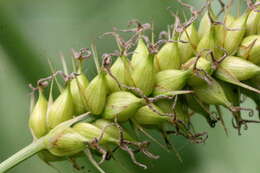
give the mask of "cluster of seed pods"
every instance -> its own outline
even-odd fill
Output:
[[[152,129],[158,130],[164,138],[166,144],[170,147],[168,135],[180,135],[193,143],[204,143],[207,137],[207,132],[196,133],[191,129],[191,117],[202,115],[210,127],[214,128],[219,120],[225,128],[222,116],[219,112],[211,112],[211,107],[219,108],[224,107],[230,110],[233,126],[241,135],[241,126],[247,128],[247,123],[259,123],[259,120],[246,119],[242,117],[241,111],[248,111],[251,117],[253,110],[240,107],[242,95],[250,98],[255,101],[258,110],[260,102],[260,34],[260,14],[258,8],[260,2],[254,2],[248,1],[248,8],[238,17],[232,16],[229,12],[230,5],[223,5],[221,12],[216,15],[211,8],[209,0],[198,12],[190,5],[178,1],[191,11],[191,17],[188,21],[181,23],[177,15],[172,13],[176,20],[174,25],[169,27],[169,32],[162,32],[161,36],[167,36],[167,40],[150,41],[145,34],[152,27],[148,24],[142,24],[137,21],[130,21],[138,27],[127,30],[117,30],[103,35],[114,35],[119,50],[110,54],[103,54],[101,65],[94,45],[89,49],[82,49],[78,51],[73,51],[75,68],[71,74],[67,70],[54,72],[50,77],[40,79],[33,90],[38,92],[38,99],[32,107],[29,125],[35,141],[44,137],[45,149],[38,153],[39,157],[46,162],[64,160],[68,158],[74,159],[81,156],[85,153],[96,167],[102,172],[103,171],[92,157],[91,153],[101,157],[100,163],[110,158],[117,149],[128,152],[134,163],[142,167],[146,168],[145,164],[138,162],[135,158],[135,153],[141,152],[150,158],[156,159],[159,157],[148,152],[149,141],[139,141],[124,125],[128,124],[135,129],[144,134],[151,140],[155,140],[148,134],[147,130]],[[90,81],[83,72],[83,60],[94,57],[98,74]],[[65,82],[64,86],[56,82],[60,89],[60,95],[53,100],[52,92],[54,84],[57,79],[57,75],[61,75]],[[128,31],[133,33],[126,42],[119,33]],[[194,23],[201,14],[203,15],[197,28]],[[48,90],[50,93],[48,99],[45,95]],[[116,59],[112,62],[114,55]]]

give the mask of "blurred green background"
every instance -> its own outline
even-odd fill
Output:
[[[77,49],[90,46],[93,41],[104,32],[111,31],[113,26],[124,29],[130,19],[138,19],[143,22],[154,22],[156,34],[165,29],[168,24],[172,24],[173,19],[165,8],[170,6],[180,14],[185,13],[187,17],[189,13],[173,0],[111,0],[107,1],[97,0],[69,0],[57,1],[47,0],[43,1],[27,0],[15,0],[11,1],[0,1],[0,162],[31,142],[31,136],[27,126],[29,106],[29,83],[35,83],[38,78],[46,76],[50,73],[47,61],[48,58],[60,69],[59,53],[62,52],[68,60],[71,55],[70,48]],[[197,117],[193,118],[194,126],[199,130],[205,130],[209,132],[209,138],[206,144],[195,145],[189,143],[181,138],[173,138],[172,141],[176,146],[184,161],[180,163],[173,152],[168,153],[152,143],[152,151],[162,157],[158,160],[151,161],[139,156],[139,160],[149,164],[149,169],[145,170],[133,165],[126,154],[122,153],[115,154],[117,161],[110,161],[103,166],[108,173],[137,173],[141,172],[150,173],[164,172],[181,173],[258,173],[260,169],[260,153],[259,148],[260,142],[259,135],[260,125],[250,125],[249,131],[244,131],[242,136],[237,136],[237,132],[231,128],[230,114],[223,112],[231,135],[227,137],[219,124],[214,130],[207,127],[203,118]],[[41,161],[37,157],[33,157],[11,170],[10,173],[28,173],[32,172],[43,173],[53,173],[58,172]],[[96,41],[99,53],[112,52],[115,48],[114,40],[110,38]],[[59,170],[64,173],[75,172],[69,162],[62,162],[53,164]],[[88,163],[87,159],[82,158],[79,163],[85,166],[84,170],[79,172],[98,172]],[[86,71],[91,77],[95,74],[93,62],[88,61]],[[195,6],[199,7],[204,0],[190,0]],[[244,104],[252,108],[256,106],[248,99]],[[241,3],[241,9],[246,4]]]

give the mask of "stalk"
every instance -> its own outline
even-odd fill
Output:
[[[39,140],[33,142],[16,153],[1,163],[0,164],[0,173],[3,173],[7,171],[13,167],[17,165],[23,161],[29,158],[35,154],[43,149],[44,149],[44,138],[40,138]]]

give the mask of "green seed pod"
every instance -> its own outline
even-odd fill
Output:
[[[198,44],[197,49],[197,53],[199,53],[203,56],[207,58],[207,52],[205,50],[205,53],[203,52],[204,50],[208,49],[214,52],[215,52],[215,45],[216,47],[215,38],[215,28],[213,25],[208,32],[204,34],[199,43]]]
[[[216,26],[216,30],[215,34],[216,33],[215,37],[217,42],[217,45],[220,47],[224,47],[224,41],[226,37],[227,30],[226,27],[229,28],[231,24],[235,21],[235,17],[229,14],[227,14],[226,16],[225,14],[224,21],[224,25],[218,25]]]
[[[225,72],[227,72],[236,79],[240,81],[245,80],[247,80],[254,77],[255,76],[260,73],[260,67],[248,61],[237,57],[232,56],[228,56],[230,57],[225,58],[219,65],[217,69],[214,74],[217,78],[227,82],[230,82],[229,76],[227,76]]]
[[[191,73],[190,71],[176,70],[165,70],[156,74],[156,84],[153,93],[154,96],[164,94],[170,91],[173,91],[182,89],[185,85],[188,78],[190,77]]]
[[[193,87],[195,94],[201,101],[207,104],[219,105],[223,105],[227,107],[231,107],[232,105],[227,98],[223,89],[219,83],[216,80],[212,78],[211,83],[212,84],[205,83],[204,85],[196,86]]]
[[[120,139],[120,130],[111,122],[107,120],[101,119],[99,119],[92,123],[92,124],[100,129],[104,129],[105,127],[105,132],[112,137],[116,139]],[[130,134],[125,131],[127,130],[123,130],[123,138],[126,140],[131,141],[135,141],[134,138],[129,135]]]
[[[157,71],[165,70],[170,69],[179,69],[181,64],[180,56],[178,46],[176,42],[167,42],[167,43],[163,45],[163,46],[159,51],[157,54],[154,59],[154,64]]]
[[[197,46],[199,42],[199,38],[198,33],[194,24],[192,24],[181,34],[180,39],[180,40],[188,42],[189,43],[183,43],[179,42],[178,45],[179,50],[182,50],[180,51],[179,51],[181,59],[181,63],[183,64],[184,63],[192,57],[196,51]]]
[[[203,70],[204,72],[200,74],[205,75],[205,71],[208,75],[211,75],[213,72],[212,67],[212,63],[206,59],[204,58],[199,58],[196,65],[196,69]],[[196,86],[201,85],[205,83],[205,80],[202,79],[198,77],[194,74],[192,74],[188,80],[188,84],[191,86]],[[195,57],[191,59],[184,64],[182,65],[182,69],[187,70],[191,70],[193,69],[197,59],[196,57]]]
[[[257,34],[257,26],[260,20],[260,13],[258,12],[256,12],[252,10],[253,11],[250,11],[247,21],[246,26],[246,34],[247,36]],[[259,10],[260,9],[258,6],[257,10]]]
[[[53,128],[62,122],[63,122],[70,119],[75,115],[74,108],[73,100],[71,95],[70,88],[70,83],[68,83],[66,87],[54,102],[50,107],[48,112],[47,119],[47,124],[49,129],[51,129]]]
[[[51,138],[51,140],[48,138],[46,138],[45,144],[46,142],[46,147],[50,153],[56,156],[70,156],[76,154],[80,152],[85,148],[86,148],[86,142],[89,142],[89,140],[71,128],[68,128],[61,133],[55,139]]]
[[[89,111],[95,115],[98,115],[102,113],[106,102],[106,98],[108,93],[108,88],[106,83],[106,79],[105,72],[103,71],[101,71],[89,84],[87,88],[85,90],[86,106],[88,111]]]
[[[99,142],[99,144],[110,143],[117,143],[119,139],[111,137],[105,130],[103,134],[102,133],[102,129],[99,128],[92,124],[83,122],[84,123],[77,123],[77,124],[73,126],[73,130],[80,134],[80,135],[85,137],[86,138],[90,140],[88,141],[92,141],[96,138],[97,139],[99,139],[101,135],[103,135],[103,136]]]
[[[117,122],[118,120],[119,122],[128,120],[131,116],[133,116],[138,109],[139,108],[143,105],[144,105],[144,103],[143,99],[137,97],[133,94],[129,92],[123,91],[118,91],[120,92],[115,92],[108,96],[106,105],[103,113],[102,116],[105,119],[113,119],[117,118]]]
[[[214,21],[217,17],[214,14],[210,8],[209,11],[206,11],[202,18],[200,22],[198,31],[199,37],[199,39],[201,39],[206,35],[204,34],[209,33],[210,29],[211,27],[212,29],[212,26],[209,16],[208,16],[210,12],[212,18],[213,18]]]
[[[234,54],[239,47],[242,41],[246,31],[246,24],[248,16],[249,13],[245,13],[234,21],[230,26],[231,29],[235,29],[236,30],[231,30],[227,31],[226,36],[224,42],[224,47],[229,54],[230,55]]]
[[[143,57],[142,60],[139,61],[139,64],[136,64],[133,69],[132,74],[132,78],[136,87],[142,90],[146,96],[150,95],[152,93],[155,83],[155,70],[153,60],[154,62],[154,54],[149,54],[149,56],[147,57]]]
[[[133,84],[133,80],[130,73],[131,69],[129,60],[125,56],[121,56],[117,58],[117,59],[114,63],[110,69],[112,74],[114,75],[119,82],[123,84],[132,86]],[[119,91],[121,90],[118,85],[116,81],[108,74],[106,76],[107,85],[110,91],[110,92],[114,92]]]
[[[164,116],[160,115],[152,110],[147,106],[142,106],[144,107],[139,108],[135,115],[133,117],[134,120],[139,124],[143,126],[147,126],[152,127],[150,126],[160,127],[165,124],[171,121],[171,117],[167,116]],[[158,111],[162,113],[162,109],[161,111],[160,108],[154,105],[152,106]]]
[[[71,80],[70,89],[71,94],[73,101],[76,114],[79,115],[85,112],[86,112],[85,100],[84,95],[84,91],[87,87],[89,83],[88,79],[87,78],[82,72],[81,70],[77,72],[79,75],[75,77],[75,78]]]
[[[31,113],[29,121],[29,126],[32,132],[34,137],[39,138],[45,135],[48,131],[46,123],[47,110],[48,102],[43,93],[43,91],[40,87],[39,89],[39,96],[37,102],[34,107]]]
[[[131,59],[131,63],[133,67],[134,67],[139,64],[142,60],[147,58],[149,54],[149,51],[144,41],[142,41],[144,40],[140,38],[138,41],[138,43],[136,49],[135,49]]]
[[[215,118],[214,120],[210,114],[210,111],[209,104],[201,103],[198,102],[193,95],[189,94],[188,94],[186,95],[185,96],[185,97],[188,107],[196,113],[198,113],[198,115],[202,115],[206,120],[210,126],[211,127],[215,127],[216,122]]]
[[[254,63],[255,64],[260,65],[260,36],[256,35],[252,35],[247,37],[242,41],[242,42],[238,52],[238,56],[250,61]]]

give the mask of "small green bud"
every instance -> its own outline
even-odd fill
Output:
[[[226,75],[226,71],[228,73],[236,79],[240,81],[245,80],[247,80],[254,77],[255,76],[260,73],[260,67],[246,60],[242,59],[238,57],[232,56],[228,56],[230,57],[226,57],[219,65],[217,69],[214,74],[217,78],[230,83],[229,76]]]
[[[225,14],[224,21],[224,25],[216,25],[216,30],[215,34],[216,33],[215,37],[217,41],[217,45],[220,47],[224,47],[224,41],[226,37],[227,29],[228,28],[230,28],[230,25],[235,21],[235,17],[229,14],[227,14],[226,16]]]
[[[155,57],[154,62],[155,67],[157,71],[165,70],[170,69],[179,69],[181,64],[180,56],[178,47],[177,43],[173,42],[166,42],[168,43],[164,44]]]
[[[149,54],[149,56],[147,57],[143,57],[142,60],[139,61],[139,64],[136,64],[133,69],[132,76],[135,86],[136,87],[142,90],[146,96],[150,95],[152,93],[155,83],[155,76],[154,59],[154,54]]]
[[[206,33],[209,33],[210,29],[211,27],[212,29],[212,25],[209,17],[209,12],[211,15],[211,16],[213,19],[214,21],[217,17],[214,14],[210,8],[209,11],[206,11],[202,18],[200,22],[198,31],[199,37],[201,40],[204,37]]]
[[[56,156],[70,156],[76,154],[80,152],[85,148],[86,148],[86,142],[90,141],[89,140],[71,128],[68,128],[62,132],[57,136],[54,137],[56,138],[46,138],[45,144],[46,142],[46,147],[50,153]]]
[[[101,119],[96,120],[93,124],[92,122],[92,124],[100,129],[104,129],[105,127],[105,132],[112,137],[116,139],[120,139],[120,130],[111,122],[107,120]],[[126,140],[130,141],[134,141],[134,138],[129,135],[130,134],[125,131],[127,130],[123,130],[123,138]]]
[[[249,12],[248,14],[247,12],[241,16],[234,21],[230,26],[229,28],[234,29],[236,30],[229,30],[227,31],[224,43],[224,47],[229,54],[230,55],[234,54],[239,47],[242,41],[246,31],[246,24]]]
[[[245,38],[244,39],[242,42],[238,52],[238,56],[250,61],[254,63],[255,64],[260,65],[260,36],[256,35],[252,35]]]
[[[165,70],[156,74],[156,84],[153,93],[154,96],[164,94],[170,91],[173,91],[182,89],[185,85],[188,78],[190,77],[191,73],[190,71],[176,70]]]
[[[196,63],[197,58],[195,57],[191,59],[184,64],[182,65],[182,69],[187,70],[192,70],[194,68],[195,62],[196,64],[196,69],[203,70],[203,74],[201,75],[206,75],[204,74],[205,72],[209,75],[211,75],[213,72],[212,67],[212,63],[206,59],[204,58],[199,58],[197,62],[198,63]],[[202,79],[198,77],[193,73],[188,80],[188,84],[191,86],[196,86],[201,85],[205,83],[205,80]]]
[[[143,99],[137,97],[133,94],[129,92],[123,91],[118,91],[120,92],[115,92],[108,96],[107,102],[103,113],[102,115],[104,119],[113,119],[117,118],[118,121],[125,121],[135,114],[135,113],[144,103]]]
[[[260,13],[258,12],[256,12],[252,10],[249,14],[246,25],[246,35],[249,36],[247,35],[252,35],[257,34],[257,27],[260,20]],[[260,9],[258,6],[257,10],[259,10]]]
[[[232,105],[227,98],[223,89],[219,83],[214,79],[212,78],[211,82],[210,84],[206,83],[204,85],[196,86],[193,87],[195,94],[201,101],[207,104],[219,105],[223,105],[228,107],[232,106]]]
[[[152,127],[150,126],[160,127],[168,122],[170,122],[171,118],[172,117],[166,116],[164,116],[160,115],[152,110],[147,106],[142,106],[144,107],[139,108],[135,115],[133,117],[134,120],[139,124],[143,126],[147,126]],[[160,108],[154,105],[153,104],[154,109],[155,109],[159,112],[163,113],[160,109]]]
[[[120,58],[119,56],[112,66],[110,70],[111,72],[116,78],[120,83],[127,85],[133,85],[133,80],[130,73],[131,69],[129,60],[125,56],[121,56]],[[110,91],[110,92],[114,92],[119,91],[121,90],[118,85],[116,81],[108,74],[107,73],[106,78],[107,84]]]
[[[142,41],[144,40],[140,38],[138,41],[138,43],[136,49],[135,49],[131,59],[131,63],[133,67],[134,67],[139,64],[142,60],[147,58],[149,54],[149,51],[144,41]]]
[[[102,113],[106,102],[106,98],[108,93],[108,87],[107,87],[105,74],[102,70],[89,84],[87,88],[85,90],[86,106],[88,111],[89,111],[95,115],[98,115]]]
[[[208,49],[214,52],[215,52],[215,45],[216,47],[215,39],[216,41],[215,36],[215,28],[213,25],[208,32],[204,34],[199,43],[198,44],[197,49],[197,53],[199,53],[203,56],[207,58],[206,53],[208,52],[204,51],[204,50]]]
[[[39,96],[37,102],[34,107],[30,116],[29,123],[29,125],[33,134],[34,137],[39,138],[45,135],[48,131],[46,123],[47,110],[48,102],[43,93],[42,89],[40,87],[39,92]]]
[[[80,134],[80,135],[84,137],[90,141],[92,141],[96,138],[97,139],[99,139],[102,134],[103,136],[99,142],[99,144],[110,143],[117,143],[118,141],[118,139],[116,138],[114,138],[107,133],[106,131],[102,132],[102,129],[99,128],[92,124],[83,122],[84,123],[77,123],[77,124],[73,126],[73,130]]]
[[[188,42],[189,43],[184,43],[180,42],[178,43],[178,47],[180,51],[179,51],[181,59],[181,63],[183,64],[184,63],[192,57],[196,51],[197,46],[199,42],[199,38],[198,33],[194,24],[192,24],[181,34],[180,39],[180,40]]]
[[[87,111],[86,109],[84,97],[84,92],[87,87],[89,83],[89,82],[87,78],[82,72],[77,72],[81,75],[75,77],[75,78],[71,80],[70,89],[70,90],[72,97],[76,114],[79,115]]]
[[[50,130],[56,126],[62,122],[63,122],[70,119],[75,115],[74,108],[73,100],[71,95],[70,88],[70,83],[68,83],[66,87],[54,102],[50,107],[47,116],[47,124]]]

